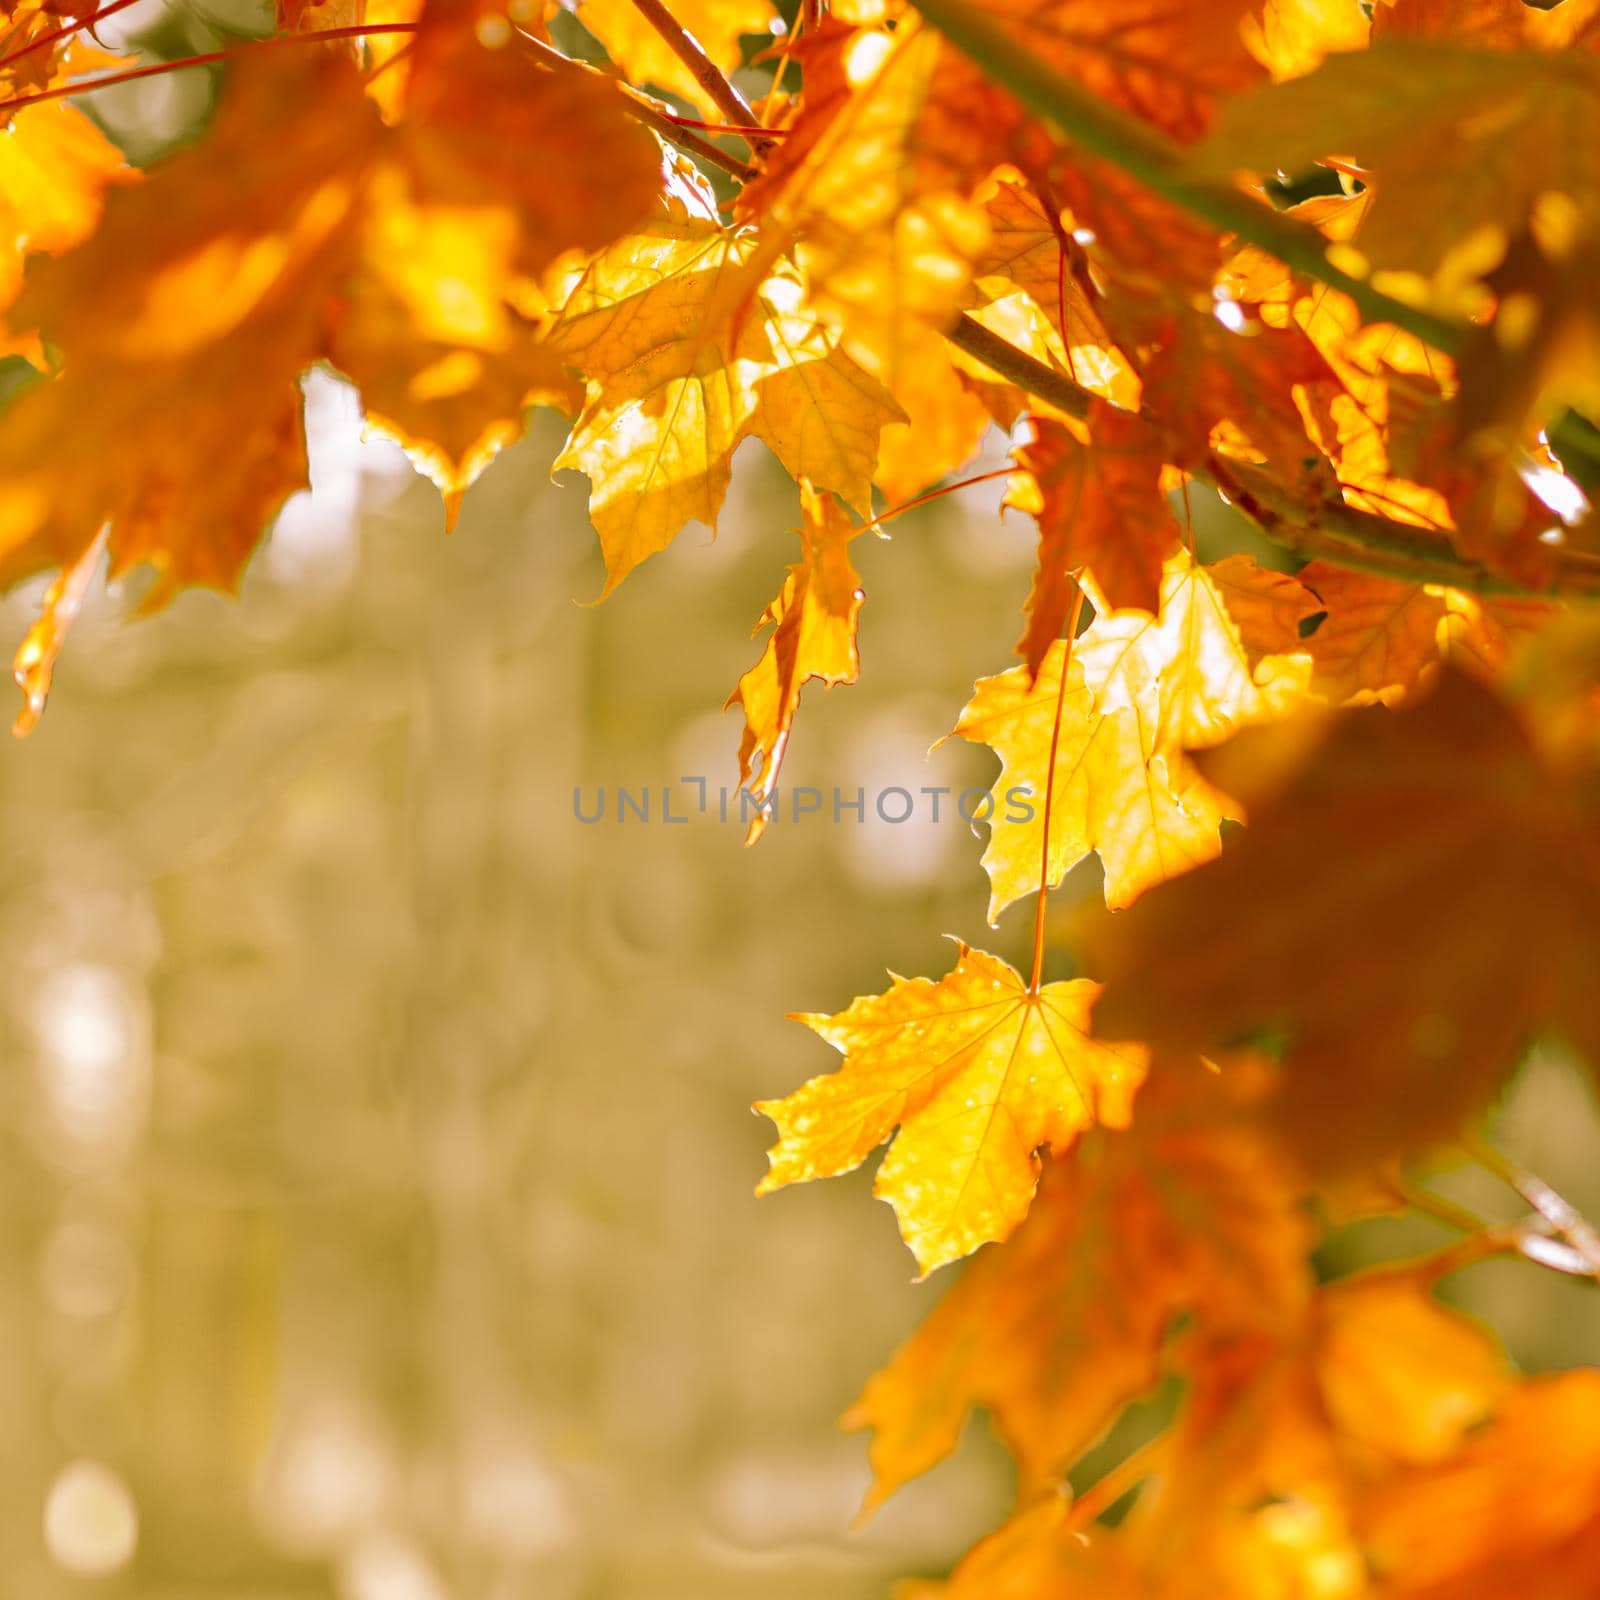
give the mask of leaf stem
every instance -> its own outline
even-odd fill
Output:
[[[864,524],[864,528],[880,529],[883,524],[903,514],[960,490],[1000,478],[1015,476],[1017,469],[1013,466],[1007,466],[965,478],[952,483],[940,485],[899,503],[873,517]]]
[[[656,32],[685,65],[708,96],[732,123],[750,128],[759,121],[753,108],[742,94],[707,55],[701,46],[674,16],[662,0],[632,0],[636,8]],[[765,148],[767,139],[757,131],[744,135],[754,151]]]
[[[1042,832],[1040,877],[1034,924],[1032,966],[1028,989],[1030,996],[1040,992],[1044,955],[1046,915],[1049,886],[1050,832],[1056,766],[1064,704],[1084,595],[1074,576],[1073,593],[1069,616],[1064,629],[1065,642],[1047,765],[1042,813]]]
[[[753,137],[768,140],[780,140],[788,135],[786,129],[767,130],[760,127],[704,121],[675,113],[663,113],[670,116],[670,120],[679,127],[726,135],[732,135],[747,139]]]

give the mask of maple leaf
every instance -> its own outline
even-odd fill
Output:
[[[914,406],[913,387],[926,363],[915,346],[949,324],[967,296],[972,260],[988,241],[988,220],[971,196],[1005,154],[1004,130],[992,113],[1003,97],[929,31],[908,17],[892,32],[828,27],[801,52],[808,85],[802,108],[760,173],[740,194],[739,216],[759,223],[766,252],[792,250],[805,279],[808,301],[845,329],[850,350],[910,412]]]
[[[0,253],[0,308],[10,304],[22,286],[24,259],[33,251],[57,254],[87,239],[99,220],[107,187],[132,181],[136,176],[104,134],[77,108],[60,101],[27,107],[15,117],[0,140],[0,235],[6,246]],[[21,344],[21,353],[34,354],[30,340]]]
[[[346,60],[270,58],[243,62],[206,137],[154,169],[145,183],[111,194],[103,221],[88,243],[33,272],[12,313],[15,326],[37,328],[62,352],[60,374],[20,396],[0,426],[0,580],[55,566],[74,570],[107,522],[111,576],[146,562],[158,572],[147,606],[194,582],[230,590],[280,503],[307,481],[298,376],[317,359],[330,358],[372,391],[452,493],[519,427],[527,399],[565,381],[548,354],[529,360],[507,300],[565,251],[591,246],[634,218],[660,186],[654,142],[623,118],[609,87],[538,70],[480,45],[443,4],[418,38],[401,124],[384,128]],[[522,136],[557,141],[588,138],[615,163],[615,185],[594,201],[565,176],[530,185],[525,164],[509,152]],[[263,145],[260,128],[292,121],[294,135]],[[196,409],[193,397],[215,391],[226,401]],[[476,108],[475,96],[493,94],[494,108]],[[57,650],[61,628],[45,619]]]
[[[1435,1266],[1425,1257],[1418,1263],[1387,1264],[1327,1284],[1303,1303],[1304,1318],[1290,1334],[1224,1333],[1225,1348],[1203,1333],[1186,1348],[1181,1362],[1196,1382],[1178,1429],[1174,1468],[1180,1491],[1156,1511],[1155,1521],[1175,1547],[1181,1540],[1180,1526],[1197,1527],[1208,1518],[1258,1505],[1264,1496],[1295,1493],[1344,1499],[1389,1466],[1445,1459],[1494,1409],[1512,1380],[1499,1343],[1479,1324],[1434,1298]]]
[[[992,420],[982,400],[973,393],[953,358],[953,347],[931,328],[909,323],[898,330],[893,346],[892,393],[906,420],[889,422],[883,429],[874,481],[891,503],[900,503],[966,465],[978,452]],[[862,351],[869,362],[875,359],[872,350]]]
[[[1085,1532],[1074,1523],[1069,1503],[1062,1497],[1049,1497],[1024,1510],[979,1543],[963,1559],[943,1592],[946,1600],[1038,1600],[1045,1596],[1093,1596],[1097,1600],[1149,1600],[1149,1590],[1115,1538]]]
[[[430,12],[413,51],[399,112],[366,187],[360,219],[359,265],[342,286],[347,308],[334,320],[330,359],[360,387],[372,420],[396,437],[441,489],[452,518],[461,493],[502,446],[520,434],[526,406],[538,400],[574,410],[580,397],[555,351],[540,340],[539,284],[556,262],[609,244],[646,214],[662,185],[654,139],[625,117],[612,86],[578,72],[550,72],[510,49],[486,49],[441,6]],[[604,168],[607,184],[592,184],[588,162]]]
[[[829,685],[854,682],[858,674],[857,625],[864,596],[847,550],[858,530],[831,499],[801,483],[803,559],[790,567],[782,589],[763,613],[758,626],[773,625],[760,660],[740,678],[724,709],[738,703],[746,717],[739,753],[741,787],[765,805],[775,787],[803,686],[814,679]],[[746,841],[753,843],[766,828],[764,808],[750,821]]]
[[[1384,1593],[1400,1600],[1489,1600],[1509,1594],[1590,1596],[1600,1588],[1600,1372],[1582,1369],[1530,1379],[1510,1392],[1489,1424],[1468,1438],[1458,1453],[1387,1482],[1368,1498],[1363,1532]]]
[[[1207,564],[1206,571],[1211,586],[1221,595],[1228,619],[1235,625],[1248,658],[1255,662],[1267,656],[1306,651],[1304,624],[1325,607],[1301,578],[1261,567],[1248,556],[1232,555]]]
[[[26,390],[6,412],[0,440],[0,577],[9,580],[47,567],[74,567],[108,521],[111,574],[148,561],[159,573],[158,599],[187,582],[230,588],[278,504],[306,480],[297,377],[320,353],[320,312],[347,258],[347,224],[363,161],[381,133],[348,65],[331,59],[313,66],[251,59],[241,65],[207,138],[170,159],[143,184],[113,192],[91,241],[33,271],[14,312],[17,325],[40,327],[64,353],[60,376]],[[281,124],[285,132],[268,147],[257,130]],[[196,407],[199,394],[227,396],[227,402]],[[319,106],[314,119],[295,114],[307,102]]]
[[[13,0],[0,8],[0,94],[9,99],[59,85],[72,75],[95,67],[121,64],[120,58],[89,43],[84,33],[63,24],[63,16],[87,17],[98,9],[97,4],[65,7],[38,0]],[[0,125],[15,126],[21,111],[0,110]]]
[[[1365,1563],[1359,1527],[1364,1506],[1399,1471],[1448,1457],[1495,1408],[1512,1384],[1498,1344],[1480,1326],[1432,1298],[1433,1266],[1425,1261],[1376,1269],[1329,1284],[1308,1301],[1297,1331],[1269,1338],[1249,1333],[1190,1337],[1179,1361],[1192,1383],[1166,1453],[1164,1479],[1123,1524],[1131,1552],[1163,1600],[1197,1600],[1217,1594],[1282,1593],[1269,1574],[1292,1584],[1309,1569],[1329,1574],[1331,1594],[1359,1594]]]
[[[1247,321],[1239,329],[1225,325],[1219,317],[1164,294],[1153,298],[1126,298],[1107,306],[1111,326],[1123,348],[1138,353],[1145,404],[1162,419],[1162,433],[1169,460],[1183,468],[1204,464],[1215,450],[1247,461],[1266,460],[1292,482],[1308,501],[1334,492],[1334,475],[1307,427],[1307,409],[1328,403],[1342,390],[1337,375],[1299,326],[1276,328]]]
[[[1431,585],[1406,584],[1312,562],[1297,577],[1321,602],[1326,614],[1302,646],[1313,661],[1313,692],[1337,703],[1396,703],[1427,683],[1441,662],[1452,656],[1474,664],[1487,676],[1505,664],[1516,636],[1533,630],[1558,612],[1551,604],[1531,601],[1513,605],[1486,601],[1462,591]]]
[[[714,528],[738,442],[751,433],[767,443],[791,475],[836,493],[862,515],[870,515],[870,485],[882,427],[904,415],[880,385],[840,349],[837,337],[801,309],[802,286],[792,267],[779,262],[766,277],[752,280],[753,234],[725,230],[711,222],[668,217],[621,241],[592,261],[551,331],[552,344],[589,379],[589,398],[556,465],[586,471],[592,482],[590,509],[606,557],[608,593],[641,560],[665,547],[691,517]]]
[[[1598,18],[1592,6],[1566,3],[1543,7],[1526,5],[1522,0],[1385,0],[1373,8],[1373,35],[1380,38],[1389,35],[1454,41],[1488,49],[1559,49],[1593,40]]]
[[[1144,294],[1169,290],[1209,295],[1223,255],[1223,243],[1215,229],[1108,162],[1077,156],[1072,161],[1056,163],[1050,170],[1051,189],[1083,236],[1085,253],[1115,287],[1134,287]]]
[[[1206,130],[1219,97],[1237,94],[1263,79],[1263,68],[1244,37],[1252,8],[1250,0],[1205,0],[1175,7],[1166,0],[1127,0],[1113,8],[1092,0],[987,0],[982,9],[1004,24],[1016,41],[1093,94],[1185,141]]]
[[[1184,751],[1217,743],[1243,724],[1283,714],[1303,693],[1310,662],[1302,655],[1252,655],[1209,571],[1180,552],[1166,565],[1159,618],[1142,611],[1102,612],[1075,643],[1063,685],[1064,642],[1047,651],[1035,679],[1024,666],[979,681],[953,733],[992,747],[1002,760],[1002,785],[1029,784],[1037,794],[1055,749],[1046,877],[1052,885],[1091,851],[1101,857],[1108,906],[1124,907],[1152,885],[1218,853],[1222,820],[1239,812],[1197,772]],[[996,810],[983,860],[991,881],[990,918],[1037,886],[1045,847],[1044,807],[1036,800],[1024,818]],[[1282,579],[1241,561],[1228,567],[1229,584],[1276,605]]]
[[[1277,81],[1300,76],[1312,70],[1329,54],[1363,48],[1368,42],[1372,24],[1360,0],[1267,0],[1258,18],[1246,24],[1246,36]],[[1381,0],[1376,10],[1385,9]]]
[[[894,1206],[902,1234],[924,1274],[1010,1232],[1026,1212],[1040,1172],[1040,1149],[1062,1150],[1094,1122],[1125,1123],[1146,1058],[1138,1046],[1106,1047],[1088,1041],[1088,1013],[1099,986],[1080,979],[1029,989],[1011,966],[991,955],[961,944],[955,968],[939,981],[897,978],[886,994],[860,997],[838,1015],[796,1015],[846,1056],[838,1071],[815,1078],[783,1100],[760,1102],[755,1109],[775,1121],[780,1135],[758,1193],[851,1170],[899,1128],[877,1174],[873,1192]]]
[[[1159,1063],[1141,1092],[1136,1120],[1127,1131],[1097,1131],[1049,1166],[1026,1221],[1005,1243],[983,1251],[846,1414],[846,1427],[873,1429],[871,1507],[955,1448],[972,1408],[985,1407],[1018,1463],[1024,1498],[1047,1487],[1157,1376],[1164,1335],[1179,1312],[1191,1312],[1210,1328],[1279,1328],[1295,1320],[1310,1290],[1305,1260],[1310,1234],[1299,1181],[1270,1137],[1250,1117],[1261,1084],[1253,1064],[1241,1062],[1217,1074],[1200,1063]]]
[[[1600,219],[1600,57],[1574,51],[1553,53],[1478,51],[1403,37],[1388,37],[1361,51],[1332,56],[1309,76],[1242,96],[1227,105],[1215,129],[1194,156],[1197,174],[1302,172],[1326,156],[1354,158],[1377,186],[1360,237],[1359,250],[1373,267],[1434,276],[1457,246],[1471,243],[1471,262],[1486,271],[1552,196],[1562,197],[1590,231]]]
[[[987,244],[972,260],[974,287],[985,303],[977,319],[1122,410],[1138,409],[1139,382],[1104,327],[1083,247],[1072,238],[1073,219],[1054,214],[1029,185],[1001,179],[983,201],[990,232]],[[1043,338],[1029,338],[1030,320],[1010,316],[1001,327],[997,307],[1019,295],[1026,296],[1048,330]]]
[[[1227,854],[1153,893],[1115,924],[1101,921],[1089,935],[1109,984],[1095,1024],[1109,1038],[1137,1036],[1162,1047],[1206,1048],[1256,1026],[1288,1029],[1283,1119],[1304,1153],[1322,1171],[1343,1172],[1453,1136],[1494,1090],[1536,1022],[1549,1021],[1600,1060],[1600,1024],[1589,974],[1600,940],[1592,816],[1582,790],[1546,768],[1511,711],[1477,680],[1446,666],[1428,698],[1395,714],[1381,708],[1345,713],[1309,755],[1285,774],[1270,730],[1253,730],[1208,767],[1219,783],[1251,808],[1252,825]],[[1290,726],[1289,748],[1303,748],[1305,733]]]
[[[1088,416],[1089,443],[1081,442],[1065,424],[1044,420],[1034,423],[1034,438],[1015,453],[1022,472],[1009,488],[1005,504],[1034,514],[1040,531],[1037,569],[1027,605],[1029,623],[1018,649],[1034,674],[1065,624],[1071,601],[1071,572],[1084,567],[1112,607],[1157,610],[1165,564],[1181,545],[1182,533],[1161,489],[1162,455],[1153,432],[1137,418],[1098,404]]]
[[[630,0],[582,0],[577,9],[578,19],[604,44],[607,54],[629,81],[637,85],[654,84],[692,103],[701,116],[723,121],[725,115],[694,74]],[[776,13],[768,0],[675,0],[672,13],[718,69],[727,74],[742,65],[741,35],[769,36]]]

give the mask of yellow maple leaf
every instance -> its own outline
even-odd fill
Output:
[[[951,345],[934,329],[909,321],[898,330],[893,349],[894,360],[886,366],[885,378],[906,419],[884,427],[874,481],[891,504],[898,504],[966,465],[978,452],[992,421],[988,409],[964,382]],[[868,367],[876,359],[870,348],[860,351]]]
[[[1002,761],[998,789],[1028,791],[1029,805],[994,814],[982,862],[992,884],[988,916],[992,924],[1004,908],[1040,887],[1041,874],[1052,886],[1088,854],[1098,852],[1104,869],[1106,902],[1113,907],[1129,904],[1143,889],[1216,853],[1225,803],[1192,769],[1148,741],[1148,729],[1131,710],[1098,711],[1078,660],[1071,661],[1066,686],[1062,682],[1065,645],[1059,640],[1049,650],[1032,682],[1025,666],[979,680],[954,729],[954,735],[991,746]],[[1051,771],[1050,754],[1059,705],[1059,726],[1050,809],[1048,855],[1045,859],[1044,779]]]
[[[844,329],[852,353],[910,410],[913,403],[907,383],[920,367],[907,341],[922,333],[942,331],[966,299],[972,258],[988,241],[988,222],[971,195],[1001,157],[997,126],[968,101],[975,92],[996,104],[1002,97],[916,19],[905,18],[893,32],[831,26],[820,33],[804,56],[807,90],[802,110],[760,175],[740,195],[740,215],[759,221],[767,251],[792,248],[805,276],[809,300]]]
[[[874,1192],[896,1210],[902,1234],[924,1274],[1010,1232],[1025,1214],[1039,1177],[1041,1148],[1064,1149],[1092,1123],[1125,1124],[1146,1059],[1140,1046],[1109,1048],[1088,1041],[1088,1013],[1099,986],[1085,979],[1054,983],[1032,992],[1008,963],[962,944],[956,966],[941,980],[897,978],[886,994],[861,997],[839,1015],[798,1015],[846,1057],[838,1071],[815,1078],[784,1099],[760,1102],[755,1109],[775,1121],[780,1135],[758,1193],[851,1170],[900,1128],[877,1173]]]
[[[1117,408],[1138,410],[1140,383],[1123,354],[1116,349],[1101,319],[1083,248],[1072,238],[1073,218],[1052,215],[1037,194],[1026,185],[1004,177],[982,199],[991,234],[987,244],[973,259],[974,289],[988,308],[1013,295],[1024,294],[1044,319],[1037,336],[1030,338],[1013,315],[999,332]],[[997,313],[980,308],[976,315],[985,325],[994,326]]]
[[[584,471],[591,479],[590,511],[607,561],[607,593],[642,560],[665,547],[690,518],[713,527],[730,478],[733,451],[748,434],[763,439],[791,474],[838,494],[859,513],[869,516],[871,480],[882,427],[903,415],[883,388],[839,348],[838,338],[802,309],[802,286],[793,268],[781,261],[762,277],[750,268],[758,243],[748,231],[728,231],[709,221],[664,216],[592,261],[551,331],[552,344],[588,378],[588,400],[556,465]]]
[[[774,790],[803,686],[814,679],[829,685],[854,682],[858,672],[857,623],[864,596],[848,554],[848,543],[860,531],[830,498],[801,483],[803,559],[790,567],[782,589],[763,613],[757,628],[771,623],[773,629],[759,662],[743,674],[725,706],[740,705],[746,719],[739,752],[741,786],[764,805]],[[751,844],[765,831],[766,811],[758,810],[746,833]]]
[[[983,862],[991,881],[990,918],[1039,885],[1041,873],[1052,886],[1091,851],[1101,856],[1107,905],[1124,907],[1148,887],[1218,854],[1221,821],[1241,812],[1197,773],[1183,752],[1218,742],[1243,724],[1280,715],[1304,693],[1310,662],[1300,653],[1257,655],[1248,648],[1210,571],[1180,552],[1166,564],[1159,617],[1137,610],[1103,612],[1075,642],[1065,684],[1061,681],[1067,646],[1057,640],[1031,681],[1026,666],[980,680],[953,733],[991,746],[1002,759],[1002,788],[1026,785],[1033,793],[1030,807],[994,811]],[[1237,562],[1227,572],[1235,589],[1275,595],[1280,576]],[[1043,794],[1055,749],[1047,858]]]
[[[1258,17],[1245,24],[1246,39],[1277,81],[1302,75],[1314,69],[1328,54],[1362,48],[1367,44],[1371,27],[1367,12],[1359,0],[1267,0]]]
[[[580,21],[597,37],[625,78],[637,86],[656,85],[692,103],[703,117],[725,122],[726,113],[706,92],[698,79],[631,0],[581,0],[577,12]],[[769,0],[673,0],[672,14],[720,71],[728,75],[742,64],[741,35],[769,36],[776,13]]]
[[[0,139],[0,241],[0,306],[9,305],[22,285],[24,257],[35,250],[56,254],[86,239],[100,218],[106,188],[113,183],[132,181],[138,175],[125,164],[120,153],[82,111],[62,100],[27,107],[16,115]],[[32,340],[25,342],[21,353],[33,354]]]
[[[1100,709],[1134,708],[1152,726],[1154,744],[1166,749],[1195,750],[1217,744],[1245,725],[1291,710],[1305,688],[1307,664],[1299,653],[1254,657],[1229,611],[1227,598],[1208,570],[1181,551],[1167,561],[1157,617],[1137,610],[1104,613],[1085,634],[1077,649]],[[1228,569],[1231,587],[1276,595],[1279,575],[1237,561]]]
[[[550,72],[514,50],[485,48],[472,33],[430,19],[411,54],[395,120],[366,183],[358,220],[358,263],[343,285],[345,304],[330,333],[330,358],[358,385],[372,422],[395,437],[440,488],[452,517],[461,495],[498,450],[520,434],[527,406],[539,400],[574,410],[582,395],[542,336],[543,278],[559,262],[606,245],[647,213],[661,186],[659,155],[653,138],[625,116],[613,86],[579,71]],[[608,173],[604,186],[589,180],[595,167]]]

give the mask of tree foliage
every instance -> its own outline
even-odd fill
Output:
[[[962,1562],[946,1591],[959,1597],[1600,1597],[1600,1397],[1592,1372],[1521,1378],[1487,1332],[1434,1296],[1445,1274],[1496,1253],[1600,1277],[1600,1237],[1555,1194],[1476,1144],[1474,1129],[1534,1033],[1550,1029],[1600,1066],[1600,629],[1600,535],[1584,491],[1600,488],[1600,11],[1588,0],[1195,0],[813,0],[782,16],[768,0],[510,0],[283,0],[266,33],[190,58],[134,64],[102,50],[86,0],[9,0],[0,48],[0,320],[19,379],[0,414],[0,581],[54,575],[15,665],[28,727],[94,572],[153,568],[146,609],[197,583],[231,590],[282,502],[307,482],[299,380],[316,363],[335,368],[454,505],[537,404],[571,419],[557,465],[584,473],[610,590],[693,520],[715,527],[740,442],[759,438],[795,481],[799,558],[775,576],[762,653],[729,696],[744,714],[739,780],[760,801],[773,796],[807,682],[854,682],[863,595],[849,546],[962,471],[996,423],[1015,443],[1004,505],[1038,523],[1038,559],[1015,663],[979,680],[952,724],[1039,803],[989,819],[990,915],[1034,897],[1032,973],[961,943],[952,969],[802,1020],[842,1053],[838,1069],[759,1107],[779,1129],[764,1189],[845,1172],[888,1143],[876,1180],[924,1274],[977,1253],[848,1414],[872,1434],[873,1504],[953,1450],[972,1410],[988,1411],[1019,1466],[1017,1514]],[[1328,1218],[1417,1205],[1449,1217],[1404,1168],[1465,1139],[1525,1198],[1525,1222],[1476,1226],[1435,1254],[1326,1280],[1315,1258]],[[215,115],[188,147],[135,170],[76,101],[86,85],[227,62]],[[1129,1406],[1175,1376],[1184,1396],[1170,1425],[1075,1500],[1060,1487]],[[1105,901],[1066,941],[1087,975],[1045,983],[1046,895],[1092,856]],[[1216,490],[1285,552],[1279,567],[1196,552],[1189,497]]]

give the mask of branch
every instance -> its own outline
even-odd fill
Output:
[[[1196,471],[1277,543],[1305,559],[1319,559],[1404,582],[1438,584],[1482,594],[1531,594],[1600,595],[1600,562],[1573,551],[1553,551],[1553,579],[1544,589],[1522,584],[1462,555],[1446,534],[1364,512],[1341,501],[1325,501],[1309,507],[1292,497],[1263,470],[1212,453]],[[964,314],[944,335],[951,343],[1009,381],[1072,417],[1084,418],[1094,397],[1089,391]]]
[[[1478,1162],[1516,1192],[1534,1211],[1552,1233],[1565,1242],[1581,1261],[1587,1274],[1600,1280],[1600,1233],[1590,1221],[1547,1183],[1519,1166],[1479,1137],[1471,1136],[1463,1141],[1465,1148]]]
[[[1050,68],[982,14],[960,0],[912,0],[921,13],[996,82],[1086,150],[1113,164],[1185,211],[1264,250],[1298,272],[1338,290],[1354,300],[1365,321],[1390,323],[1409,331],[1442,352],[1456,354],[1472,330],[1379,292],[1368,282],[1336,266],[1327,257],[1329,242],[1317,229],[1253,200],[1237,189],[1200,182],[1187,175],[1182,147],[1146,124],[1084,90],[1081,86]]]
[[[702,89],[732,123],[749,127],[757,123],[756,114],[747,100],[706,54],[700,45],[660,0],[633,0],[634,5],[669,47],[688,68]],[[754,151],[764,149],[769,142],[753,134],[744,136]]]
[[[1430,1268],[1439,1276],[1492,1255],[1514,1252],[1534,1263],[1570,1276],[1600,1278],[1596,1261],[1558,1235],[1548,1217],[1537,1212],[1517,1223],[1491,1224],[1449,1200],[1397,1178],[1390,1183],[1396,1198],[1408,1207],[1442,1225],[1460,1232],[1465,1237],[1429,1258]]]

